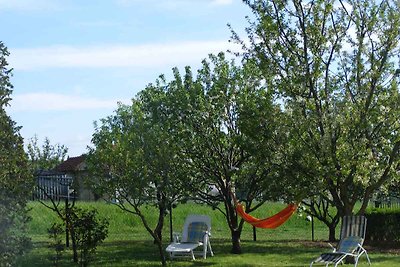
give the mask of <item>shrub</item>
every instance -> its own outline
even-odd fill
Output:
[[[94,209],[90,210],[86,210],[74,207],[72,211],[71,216],[71,223],[74,231],[70,233],[74,235],[72,239],[76,242],[76,247],[79,252],[80,256],[79,262],[80,266],[88,266],[98,245],[107,237],[108,233],[108,227],[109,223],[107,219],[101,219],[97,218],[97,210]]]
[[[62,253],[65,249],[65,247],[62,241],[62,236],[65,232],[63,228],[63,225],[58,223],[54,223],[48,230],[49,238],[53,240],[52,241],[49,246],[49,247],[54,249],[55,253],[50,259],[54,267],[55,266],[59,266],[59,264],[61,257]]]
[[[376,209],[367,210],[366,215],[368,222],[366,234],[366,240],[374,241],[387,242],[400,242],[400,209],[378,209],[374,208]]]

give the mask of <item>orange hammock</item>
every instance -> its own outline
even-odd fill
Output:
[[[278,213],[270,217],[263,219],[258,219],[246,213],[242,204],[236,203],[236,209],[239,215],[247,222],[254,226],[254,227],[263,228],[273,229],[278,227],[288,220],[291,216],[296,210],[298,205],[294,204],[290,204],[284,209]]]

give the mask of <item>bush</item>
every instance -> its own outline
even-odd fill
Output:
[[[80,258],[79,262],[80,266],[88,266],[93,259],[93,255],[98,245],[107,237],[108,233],[108,228],[109,222],[105,219],[101,219],[97,218],[97,210],[93,209],[89,210],[86,210],[74,207],[71,214],[71,221],[73,229],[73,232],[70,233],[74,235],[72,239],[76,242],[76,247],[80,253]]]
[[[64,233],[63,225],[58,223],[54,223],[48,230],[49,237],[52,241],[48,247],[54,249],[55,254],[50,257],[51,263],[52,261],[53,266],[58,267],[61,259],[62,252],[65,250],[65,246],[62,242],[62,236]]]
[[[26,224],[29,220],[25,206],[25,203],[18,203],[19,199],[17,198],[5,189],[1,188],[1,180],[0,183],[0,267],[15,266],[15,260],[26,251],[31,248],[31,243],[25,232]]]
[[[400,209],[378,209],[374,208],[376,209],[367,210],[366,214],[365,214],[368,220],[366,235],[366,240],[382,242],[400,242]]]

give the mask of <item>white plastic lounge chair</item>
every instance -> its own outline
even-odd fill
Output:
[[[333,252],[321,254],[319,257],[311,262],[310,267],[315,263],[322,263],[326,266],[333,263],[335,267],[349,256],[354,257],[355,261],[354,266],[357,266],[360,256],[364,254],[366,255],[369,265],[371,265],[369,257],[366,250],[362,247],[365,237],[367,219],[363,216],[344,216],[342,222],[340,240],[337,249],[333,248]]]
[[[183,229],[182,237],[179,241],[179,237],[175,235],[174,242],[169,245],[166,250],[169,254],[171,259],[175,258],[184,257],[190,257],[195,261],[195,254],[201,254],[205,260],[208,251],[212,257],[214,255],[211,246],[210,241],[211,221],[210,217],[202,215],[190,215],[186,218]],[[200,247],[204,248],[201,251],[195,250]]]

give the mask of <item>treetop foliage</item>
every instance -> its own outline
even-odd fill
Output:
[[[233,30],[233,39],[245,47],[245,57],[256,61],[270,87],[274,89],[278,97],[283,103],[290,127],[292,151],[302,155],[296,164],[306,181],[314,180],[313,184],[319,184],[319,188],[328,191],[332,201],[342,214],[352,212],[355,202],[361,200],[364,204],[359,212],[364,213],[366,205],[374,192],[395,176],[399,166],[399,151],[400,143],[399,130],[400,100],[398,83],[400,27],[399,1],[368,1],[364,0],[336,1],[284,1],[278,0],[268,1],[243,1],[249,6],[255,17],[246,29],[250,42],[248,46]]]
[[[0,42],[0,142],[0,238],[0,261],[2,266],[11,266],[15,261],[18,255],[20,255],[25,251],[29,244],[29,239],[24,235],[25,224],[28,220],[25,207],[32,185],[30,176],[27,170],[27,159],[23,149],[23,140],[19,133],[20,128],[16,124],[6,113],[5,108],[11,99],[12,87],[10,79],[12,69],[9,68],[6,58],[9,54],[8,50],[2,42]]]
[[[27,145],[27,153],[31,170],[34,172],[40,170],[50,170],[54,168],[59,164],[64,161],[66,157],[68,152],[68,148],[63,145],[58,144],[52,145],[50,142],[49,138],[45,137],[44,141],[41,148],[38,143],[38,138],[36,135],[30,139]]]

